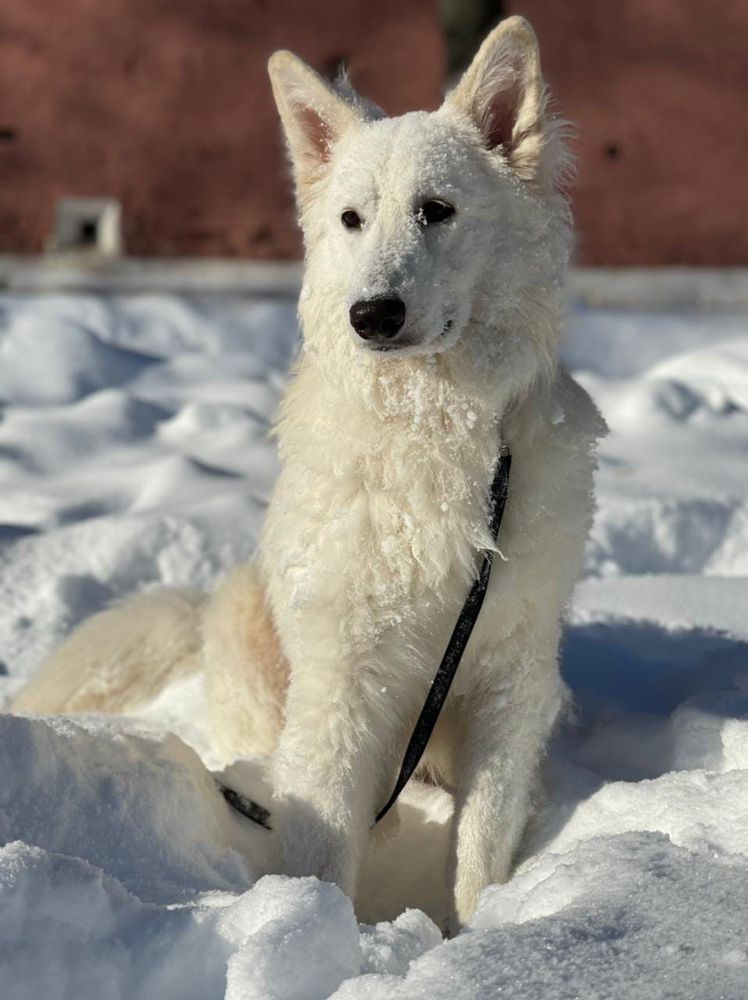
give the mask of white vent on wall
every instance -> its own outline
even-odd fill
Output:
[[[121,218],[121,206],[117,200],[105,198],[65,198],[58,201],[55,210],[55,226],[53,235],[50,241],[50,249],[57,251],[86,251],[108,256],[116,256],[122,253]]]

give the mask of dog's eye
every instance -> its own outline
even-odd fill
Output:
[[[361,218],[358,213],[352,210],[345,210],[341,216],[341,221],[344,226],[349,229],[360,229],[362,224]]]
[[[418,210],[417,215],[418,222],[425,226],[431,225],[445,221],[453,215],[455,211],[454,206],[444,201],[436,199],[425,201]]]

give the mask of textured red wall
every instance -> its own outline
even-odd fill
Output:
[[[575,198],[580,260],[586,264],[623,265],[675,264],[728,266],[748,264],[748,128],[746,124],[746,87],[748,83],[748,4],[743,0],[623,0],[593,3],[588,0],[510,0],[502,5],[505,13],[522,13],[533,23],[540,40],[546,74],[565,116],[577,125],[579,169]]]
[[[3,0],[0,22],[0,252],[39,252],[52,227],[55,200],[67,196],[110,196],[122,200],[126,251],[138,255],[290,256],[299,252],[288,177],[265,67],[268,55],[276,48],[291,48],[321,71],[334,72],[345,59],[354,83],[391,113],[439,104],[445,57],[437,0],[380,0],[375,4],[361,0],[92,0]]]

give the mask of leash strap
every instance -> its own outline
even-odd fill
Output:
[[[377,824],[390,810],[419,764],[440,714],[483,604],[490,578],[494,552],[487,550],[484,554],[479,574],[464,604],[409,741],[395,786],[387,802],[377,815],[373,825]],[[503,450],[499,457],[491,486],[489,528],[493,542],[497,541],[508,495],[511,454]],[[271,829],[269,811],[243,795],[218,782],[218,788],[226,800],[233,808],[258,825]]]
[[[487,550],[484,554],[479,576],[474,583],[464,604],[406,749],[398,778],[389,799],[377,815],[373,825],[377,824],[390,810],[419,764],[440,714],[483,604],[490,578],[494,552]],[[493,542],[497,542],[508,494],[511,455],[507,452],[500,455],[491,487],[491,513],[489,525]]]
[[[229,805],[256,824],[268,830],[272,829],[270,822],[270,813],[267,809],[241,793],[228,787],[221,782],[217,782],[218,789]]]

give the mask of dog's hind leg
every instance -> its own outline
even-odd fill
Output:
[[[184,589],[165,588],[134,596],[95,615],[86,621],[43,662],[39,670],[20,691],[11,705],[10,711],[22,713],[57,714],[92,712],[117,713],[132,711],[150,701],[170,682],[196,672],[202,668],[200,623],[205,597],[200,593]]]
[[[227,761],[241,755],[270,753],[275,749],[282,725],[288,679],[288,665],[279,642],[272,616],[266,605],[265,589],[253,564],[246,564],[235,568],[222,582],[206,607],[203,634],[210,735],[215,750]]]

